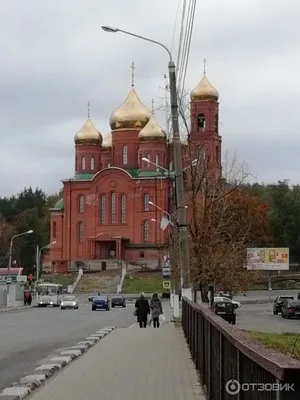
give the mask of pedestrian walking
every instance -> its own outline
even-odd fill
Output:
[[[153,323],[153,327],[155,328],[159,328],[160,326],[159,318],[163,313],[162,304],[160,299],[159,298],[157,293],[154,293],[151,300],[150,305]]]
[[[150,313],[150,308],[148,300],[145,298],[144,293],[140,293],[140,295],[135,304],[135,315],[137,316],[137,320],[139,324],[140,328],[146,328],[147,326],[147,322],[148,316]]]

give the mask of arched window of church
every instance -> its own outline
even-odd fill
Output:
[[[84,240],[84,224],[81,220],[81,222],[79,222],[78,227],[78,242],[83,242]]]
[[[218,164],[219,160],[219,146],[216,146],[216,161]]]
[[[55,239],[56,239],[57,232],[56,227],[56,222],[53,222],[52,227],[52,238]]]
[[[200,113],[197,118],[197,128],[198,132],[200,132],[204,130],[206,125],[205,116],[203,113]]]
[[[143,242],[148,242],[149,240],[149,222],[147,221],[143,221],[142,226],[142,234]]]
[[[125,194],[122,194],[121,197],[121,224],[125,224],[126,222],[126,198]]]
[[[143,197],[143,211],[149,211],[149,205],[150,197],[148,193],[145,193]]]
[[[116,193],[114,192],[112,193],[111,194],[111,223],[114,224],[116,223]]]
[[[84,213],[84,206],[85,200],[83,195],[80,195],[79,198],[79,213]]]
[[[150,158],[151,157],[149,152],[148,154],[147,152],[146,156],[147,160],[151,161]],[[151,164],[151,163],[146,161],[146,167],[149,168]]]
[[[101,195],[100,206],[100,216],[101,214],[100,220],[101,224],[105,224],[106,220],[106,197],[105,195]]]
[[[76,154],[75,159],[75,172],[77,172],[78,164],[78,158]]]
[[[91,156],[90,165],[91,171],[94,171],[95,169],[95,157],[93,156]]]
[[[123,161],[123,165],[127,165],[128,163],[128,146],[126,145],[123,146],[122,157]]]
[[[160,170],[159,165],[160,167],[160,154],[156,154],[155,163],[157,167],[156,166],[156,171],[159,171]]]
[[[218,134],[219,132],[219,116],[218,111],[215,116],[215,133]]]
[[[84,155],[81,157],[81,169],[84,170],[86,169],[86,159]]]

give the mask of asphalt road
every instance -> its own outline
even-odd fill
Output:
[[[273,311],[272,304],[264,304],[242,305],[237,311],[237,318],[236,327],[241,329],[252,330],[263,332],[279,333],[286,332],[295,332],[300,333],[300,319],[291,319],[287,320],[282,318],[281,314],[273,315]]]
[[[63,349],[76,343],[105,326],[109,326],[114,325],[118,327],[126,327],[131,325],[135,319],[133,315],[133,305],[128,304],[127,308],[113,308],[109,312],[103,311],[92,312],[90,304],[80,304],[79,310],[66,310],[62,311],[58,308],[32,308],[25,311],[0,313],[0,331],[1,335],[0,346],[0,391],[8,385],[24,376],[32,373],[33,369],[39,365],[49,356],[53,356]],[[82,302],[87,303],[87,296],[85,295],[79,297]]]
[[[258,300],[269,299],[274,300],[277,296],[284,295],[293,295],[296,299],[299,292],[300,291],[294,290],[284,289],[286,290],[272,290],[269,294],[269,290],[261,291],[257,291],[247,292],[247,296],[242,295],[244,294],[239,294],[234,297],[234,299],[238,301],[249,300]]]

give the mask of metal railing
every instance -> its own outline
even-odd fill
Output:
[[[267,348],[262,344],[248,337],[246,333],[232,326],[227,322],[214,314],[210,309],[203,307],[184,298],[182,304],[182,325],[185,336],[202,385],[208,400],[296,400],[300,399],[300,362],[292,358]]]

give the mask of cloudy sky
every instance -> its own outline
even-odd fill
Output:
[[[121,34],[109,34],[101,31],[101,25],[111,25],[162,41],[177,55],[180,19],[174,32],[177,10],[177,0],[101,0],[57,0],[50,2],[38,0],[2,0],[0,18],[0,46],[1,50],[0,79],[1,163],[0,197],[20,191],[25,186],[40,186],[50,194],[62,187],[59,179],[74,176],[74,135],[84,123],[87,115],[87,102],[91,101],[91,117],[104,137],[109,131],[108,121],[111,112],[121,104],[127,95],[131,84],[131,64],[134,60],[136,67],[136,89],[140,97],[150,108],[152,97],[158,109],[164,95],[162,88],[168,59],[163,49]],[[223,138],[223,151],[236,152],[239,159],[247,163],[258,180],[268,182],[286,178],[293,183],[300,182],[300,104],[299,72],[300,68],[299,35],[300,2],[296,0],[198,0],[185,89],[192,89],[203,75],[203,59],[207,58],[207,76],[220,92],[220,131]],[[164,116],[161,111],[158,116],[163,124]]]

